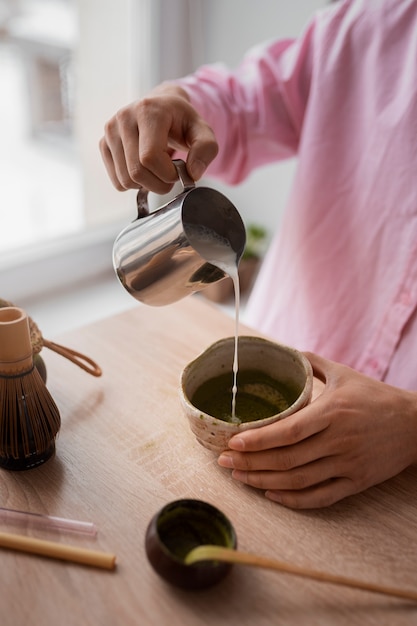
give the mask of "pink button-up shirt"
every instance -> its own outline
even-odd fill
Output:
[[[268,252],[249,302],[245,321],[276,339],[304,350],[311,350],[399,387],[417,389],[417,0],[345,0],[318,12],[299,39],[271,42],[252,50],[234,72],[221,65],[207,66],[181,81],[196,107],[214,129],[221,150],[208,172],[230,183],[239,183],[256,166],[298,155],[295,179],[285,215]]]

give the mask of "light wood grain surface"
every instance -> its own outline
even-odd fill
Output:
[[[0,470],[0,506],[96,522],[99,531],[96,538],[0,525],[3,529],[117,554],[117,570],[110,572],[5,550],[0,551],[1,626],[23,626],[27,624],[71,626],[181,626],[257,624],[295,626],[367,624],[397,626],[417,624],[417,604],[238,565],[223,583],[206,591],[186,592],[170,587],[153,572],[144,553],[144,537],[149,518],[167,502],[184,497],[203,499],[221,508],[234,524],[242,550],[264,554],[302,566],[407,589],[417,589],[417,470],[411,469],[383,484],[325,510],[302,512],[292,511],[266,500],[262,493],[234,482],[228,471],[218,467],[215,456],[196,442],[181,411],[177,394],[182,367],[215,340],[234,334],[234,320],[195,296],[166,308],[141,306],[55,339],[94,358],[104,370],[98,380],[52,352],[42,351],[48,370],[48,387],[60,409],[62,421],[56,456],[39,469],[13,473]]]

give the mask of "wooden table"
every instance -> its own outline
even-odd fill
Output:
[[[220,507],[235,524],[241,549],[274,556],[303,566],[410,589],[417,589],[417,471],[412,469],[378,487],[323,510],[296,512],[269,501],[260,492],[232,481],[229,471],[218,467],[215,456],[196,442],[181,412],[177,391],[180,372],[185,364],[216,339],[234,334],[234,320],[195,296],[164,309],[142,306],[59,337],[59,341],[92,357],[103,367],[103,377],[96,379],[47,349],[42,352],[48,368],[48,386],[61,411],[62,426],[57,442],[57,456],[38,469],[13,473],[0,470],[0,506],[95,522],[99,531],[96,538],[35,530],[25,531],[35,536],[116,553],[118,566],[113,572],[3,550],[1,554],[0,583],[1,625],[80,626],[197,626],[205,624],[234,625],[389,625],[417,624],[417,604],[253,568],[236,566],[224,582],[208,591],[188,592],[170,587],[156,575],[148,563],[144,551],[144,534],[151,516],[167,502],[185,497],[202,499]]]

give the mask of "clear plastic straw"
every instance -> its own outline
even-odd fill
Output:
[[[98,533],[96,527],[93,523],[42,514],[27,512],[0,507],[0,520],[7,522],[11,522],[21,524],[25,524],[29,527],[33,527],[61,531],[61,530],[86,534],[94,536]]]

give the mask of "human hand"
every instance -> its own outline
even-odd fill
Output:
[[[198,180],[218,152],[218,147],[213,131],[192,106],[186,92],[181,87],[168,83],[163,83],[152,91],[147,97],[134,102],[118,111],[105,125],[105,133],[100,142],[100,150],[108,174],[114,186],[120,191],[141,187],[160,194],[168,193],[179,177],[172,161],[172,156],[175,150],[187,152],[186,165],[188,173],[193,180]]]
[[[218,462],[222,467],[232,468],[232,478],[265,491],[266,497],[291,508],[306,509],[328,506],[348,496],[360,492],[397,474],[410,465],[417,462],[417,393],[399,389],[367,377],[349,368],[310,353],[305,353],[312,364],[315,375],[326,383],[322,394],[309,405],[293,415],[267,426],[246,431],[234,436],[229,443],[229,449],[220,455]]]

